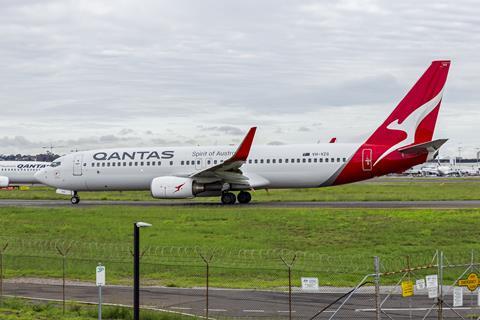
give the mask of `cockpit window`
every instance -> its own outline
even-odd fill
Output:
[[[56,167],[61,165],[61,162],[57,161],[51,163],[51,167]]]

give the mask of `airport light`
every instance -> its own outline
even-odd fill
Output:
[[[139,299],[140,283],[140,228],[151,227],[152,225],[148,223],[142,222],[135,222],[134,225],[134,320],[139,320],[139,309],[140,303]]]

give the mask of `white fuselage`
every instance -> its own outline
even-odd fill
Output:
[[[188,177],[200,171],[220,163],[231,157],[235,151],[236,146],[212,146],[202,147],[191,147],[139,148],[107,149],[79,152],[64,156],[53,162],[52,168],[40,172],[37,176],[44,183],[62,189],[79,191],[122,190],[149,190],[152,180],[157,177],[168,176]],[[244,175],[249,178],[249,183],[252,188],[283,188],[316,187],[327,184],[329,180],[345,165],[359,147],[357,144],[341,144],[333,143],[327,144],[265,146],[252,146],[248,159],[241,169]]]
[[[0,161],[0,177],[4,177],[8,178],[8,184],[32,184],[39,183],[37,179],[34,176],[36,172],[50,166],[49,162],[20,161],[19,161]]]

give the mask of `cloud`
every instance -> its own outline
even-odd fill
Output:
[[[144,0],[141,5],[132,0],[111,2],[94,0],[74,1],[52,0],[3,1],[0,5],[0,71],[4,80],[0,87],[1,135],[8,137],[1,148],[21,148],[25,151],[38,149],[36,142],[64,141],[73,145],[93,137],[92,146],[141,145],[163,141],[183,143],[191,138],[200,144],[230,144],[254,124],[260,127],[255,141],[266,143],[273,138],[291,143],[316,141],[319,135],[331,136],[332,132],[346,141],[378,125],[401,99],[433,59],[452,58],[453,62],[439,119],[439,133],[451,139],[451,143],[474,146],[479,136],[477,106],[480,96],[480,66],[477,58],[480,47],[480,7],[474,0],[461,0],[454,3],[448,0],[402,1],[358,0],[320,1],[302,0],[293,2],[272,0],[224,2],[220,0],[183,0],[175,2]],[[288,128],[310,127],[319,121],[323,124],[315,128],[315,134]],[[35,145],[15,143],[16,137],[23,137]],[[445,120],[447,114],[470,115]],[[131,136],[134,140],[121,140]]]

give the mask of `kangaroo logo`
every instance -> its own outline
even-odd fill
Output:
[[[415,134],[419,124],[423,121],[427,115],[431,113],[439,103],[442,98],[443,89],[435,97],[421,106],[415,110],[405,119],[400,123],[400,120],[398,118],[390,123],[386,128],[390,130],[395,130],[402,131],[406,133],[407,137],[391,147],[386,151],[375,161],[374,166],[381,160],[392,152],[402,147],[407,146],[414,143],[415,139]]]
[[[183,184],[181,184],[177,186],[175,186],[176,191],[175,189],[174,193],[175,193],[180,191],[181,189],[185,184],[184,182]]]

